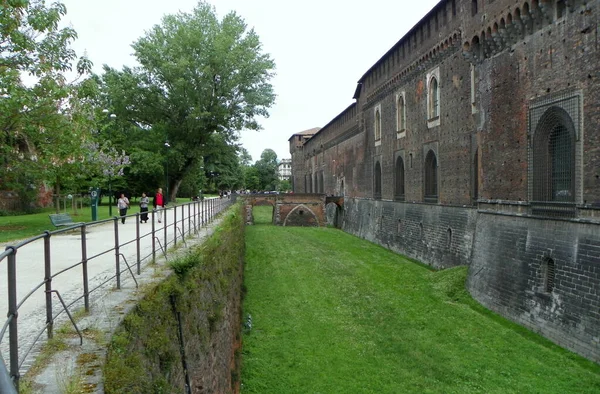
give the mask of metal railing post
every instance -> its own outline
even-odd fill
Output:
[[[167,233],[167,209],[162,209],[162,210],[161,214],[164,215],[163,226],[164,245],[163,245],[165,256],[167,255],[168,244],[167,241],[168,240]]]
[[[173,212],[174,210],[174,219],[173,223],[174,227],[174,235],[173,233],[174,241],[174,246],[178,245],[177,244],[177,228],[176,230],[177,224],[177,207],[174,207]]]
[[[191,208],[192,204],[189,204],[187,205],[188,209],[188,230],[191,235],[191,222],[192,224]],[[194,205],[195,207],[195,202]]]
[[[85,311],[89,313],[89,289],[88,268],[87,249],[86,228],[86,224],[84,223],[81,228],[81,242],[82,266],[83,284],[84,296],[84,303]]]
[[[18,389],[20,375],[19,374],[18,335],[17,323],[18,319],[16,280],[16,255],[17,251],[14,247],[10,246],[6,249],[12,249],[12,253],[8,255],[7,270],[8,292],[8,317],[12,317],[9,324],[10,368],[10,373],[15,383],[15,387]]]
[[[181,207],[181,237],[184,238],[185,238],[185,207],[183,204]]]
[[[115,216],[113,220],[114,226],[115,248],[115,265],[116,271],[117,289],[120,289],[120,258],[119,243],[118,228],[119,218]]]
[[[195,201],[193,205],[193,209],[194,225],[194,234],[198,234],[198,216],[197,212],[198,205],[198,201]]]
[[[153,209],[151,213],[151,219],[152,237],[151,235],[152,241],[152,260],[154,264],[156,261],[156,248],[155,229],[155,215],[156,209]]]
[[[140,214],[136,212],[136,242],[137,262],[137,275],[140,275],[141,271],[141,262],[140,241]]]
[[[52,287],[51,259],[51,246],[50,239],[51,235],[49,231],[45,231],[44,242],[44,265],[45,297],[47,336],[49,339],[53,339],[53,326],[52,303],[52,297],[51,293]]]

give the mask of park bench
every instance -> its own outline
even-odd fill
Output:
[[[77,224],[77,223],[72,220],[71,216],[67,213],[60,213],[58,214],[50,214],[49,216],[51,221],[53,225],[57,227],[66,226],[71,226]]]

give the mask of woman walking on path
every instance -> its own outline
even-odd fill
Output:
[[[146,194],[147,193],[142,193],[142,196],[140,200],[140,211],[141,213],[140,222],[145,223],[147,223],[148,219],[148,209],[149,199]]]
[[[158,208],[164,208],[164,198],[162,192],[162,188],[158,188],[158,189],[153,201],[153,205],[155,210],[158,209],[158,223],[162,223],[161,217],[162,211]]]
[[[121,196],[118,201],[117,205],[120,213],[121,219],[123,225],[125,222],[125,217],[127,214],[127,210],[129,207],[129,201],[127,197],[122,193],[121,192]]]

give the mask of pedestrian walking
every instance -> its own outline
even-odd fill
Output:
[[[164,197],[162,193],[162,188],[158,188],[158,189],[155,196],[153,200],[153,203],[154,209],[158,211],[158,222],[160,223],[162,222],[161,217],[162,213],[161,208],[164,208]]]
[[[142,193],[142,196],[140,200],[140,210],[141,214],[140,221],[142,223],[147,223],[148,219],[148,209],[149,199],[146,194],[147,193]]]
[[[125,197],[124,193],[120,193],[122,194],[118,200],[117,205],[120,213],[122,224],[124,224],[127,213],[127,211],[129,207],[129,201],[127,197]]]

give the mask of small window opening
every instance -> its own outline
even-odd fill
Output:
[[[452,229],[450,228],[448,228],[447,233],[447,247],[450,248],[452,244]]]
[[[546,293],[550,293],[553,291],[555,283],[555,265],[554,260],[550,259],[549,258],[546,262],[545,288]]]
[[[299,210],[299,215],[303,215],[304,211],[303,210]]]
[[[472,16],[474,16],[476,15],[478,11],[478,7],[477,0],[472,0],[471,10],[472,12]]]

